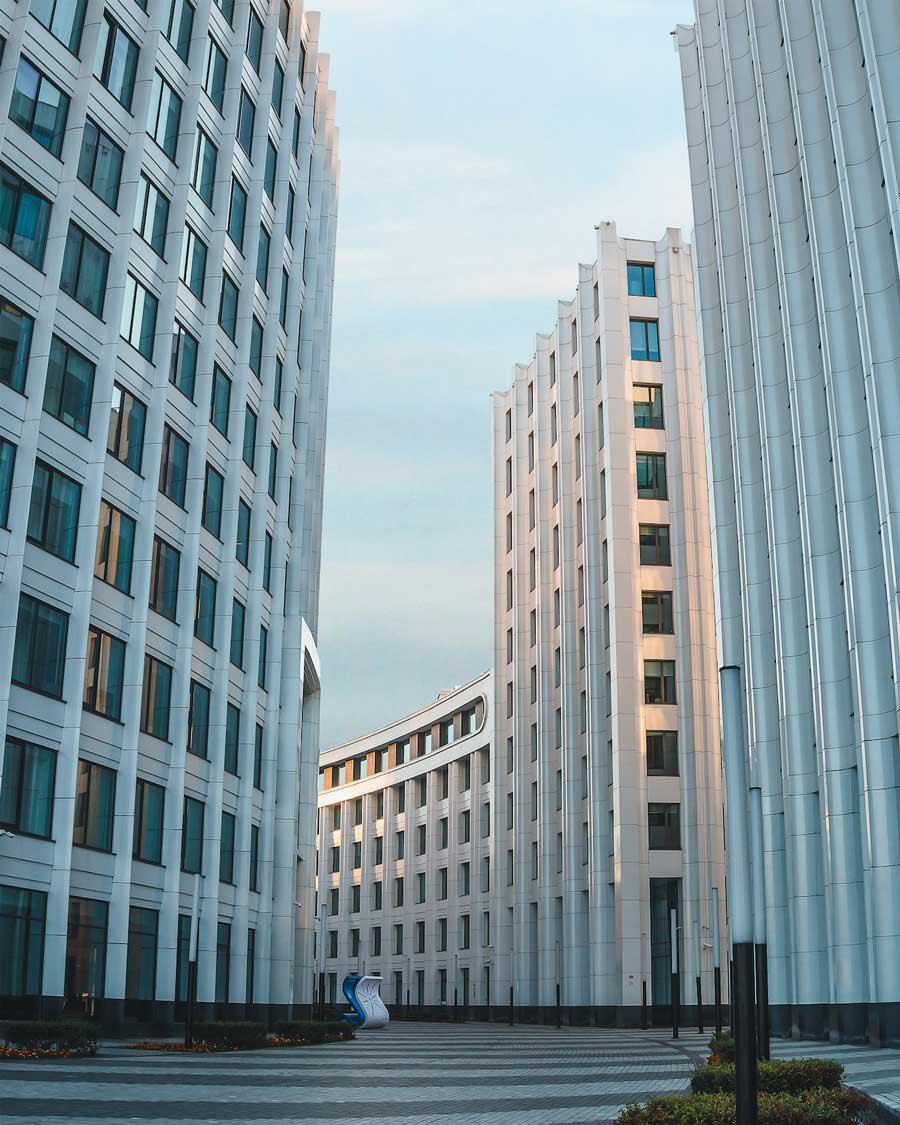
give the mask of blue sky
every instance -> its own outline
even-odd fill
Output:
[[[657,239],[670,224],[690,231],[691,213],[679,71],[670,31],[693,18],[691,0],[321,0],[321,48],[329,53],[340,131],[341,181],[327,457],[319,646],[323,662],[322,747],[375,728],[427,703],[443,688],[462,683],[489,667],[492,659],[492,553],[490,392],[510,385],[514,363],[532,357],[534,334],[553,327],[557,299],[573,296],[578,262],[594,260],[594,223],[614,218],[621,234]]]

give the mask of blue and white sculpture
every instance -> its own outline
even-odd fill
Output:
[[[384,979],[380,976],[361,976],[357,974],[350,974],[345,977],[342,986],[343,992],[353,1011],[342,1016],[355,1027],[368,1029],[384,1027],[389,1021],[389,1013],[380,995],[380,989]]]

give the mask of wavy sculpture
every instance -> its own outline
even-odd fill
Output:
[[[389,1022],[390,1016],[379,992],[384,979],[380,976],[362,976],[355,974],[350,974],[345,977],[342,986],[343,992],[353,1011],[343,1014],[343,1018],[357,1028],[381,1028]]]

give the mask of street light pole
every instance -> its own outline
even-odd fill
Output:
[[[561,1028],[561,954],[560,941],[556,940],[556,984],[555,986],[556,1002],[557,1029]]]
[[[704,1032],[703,1019],[702,994],[702,949],[699,920],[694,920],[695,940],[695,945],[697,962],[696,983],[696,995],[697,1011],[698,1033]]]
[[[761,786],[753,786],[750,790],[750,801],[753,901],[757,1034],[757,1052],[759,1059],[766,1060],[770,1058],[770,1046],[767,969],[767,937],[765,893],[762,794]]]
[[[323,900],[319,906],[319,917],[318,974],[319,1018],[324,1021],[325,1015],[325,951],[327,904]]]
[[[753,926],[751,854],[746,755],[741,676],[741,669],[733,666],[720,668],[720,687],[723,733],[723,753],[726,793],[726,808],[729,920],[733,954],[732,1027],[735,1043],[736,1125],[758,1125],[758,1092],[754,976],[754,930]]]
[[[453,1018],[454,1022],[458,1022],[458,993],[459,971],[459,956],[457,952],[454,956],[454,990],[453,1013]]]
[[[679,973],[677,908],[671,908],[670,913],[671,977],[671,994],[673,1039],[679,1039]]]
[[[714,982],[715,1024],[715,1036],[722,1036],[722,1001],[721,978],[721,951],[719,917],[719,896],[718,887],[713,886],[712,891],[712,930]]]
[[[186,1050],[193,1047],[194,1006],[196,997],[197,981],[197,968],[199,933],[200,897],[200,875],[195,873],[194,881],[188,957],[187,1004],[184,1044]]]

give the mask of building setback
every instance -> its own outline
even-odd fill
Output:
[[[900,227],[900,23],[896,5],[857,0],[725,3],[700,0],[696,28],[678,28],[693,185],[722,663],[743,669],[749,754],[746,781],[762,790],[765,913],[771,1002],[774,1031],[900,1041],[900,814],[898,722],[900,443],[900,289],[897,232]]]
[[[198,904],[198,996],[201,1012],[276,1014],[309,1003],[314,921],[315,772],[318,755],[317,601],[338,167],[327,59],[318,52],[318,18],[289,2],[73,0],[2,5],[3,66],[0,75],[0,622],[0,722],[4,741],[0,798],[0,1015],[88,1010],[115,1024],[127,1017],[168,1021],[182,1014],[195,893]]]
[[[382,996],[391,1009],[414,1007],[423,1012],[455,1006],[459,1012],[486,1014],[495,997],[494,893],[492,771],[492,676],[489,672],[463,687],[442,693],[432,705],[386,728],[322,753],[320,761],[319,822],[319,969],[323,974],[326,1001],[343,1003],[339,986],[349,972],[383,975]]]
[[[695,1005],[697,973],[702,976],[704,1003],[712,1003],[711,889],[724,887],[722,815],[712,573],[700,383],[690,249],[674,229],[657,243],[619,238],[612,222],[598,226],[596,263],[580,267],[576,299],[560,303],[553,333],[536,337],[533,361],[517,367],[512,390],[494,395],[495,611],[495,902],[498,980],[520,1008],[546,1014],[554,1007],[558,978],[562,1005],[576,1021],[638,1022],[644,982],[657,1019],[664,1018],[671,1002],[670,909],[678,909],[682,1003]]]

